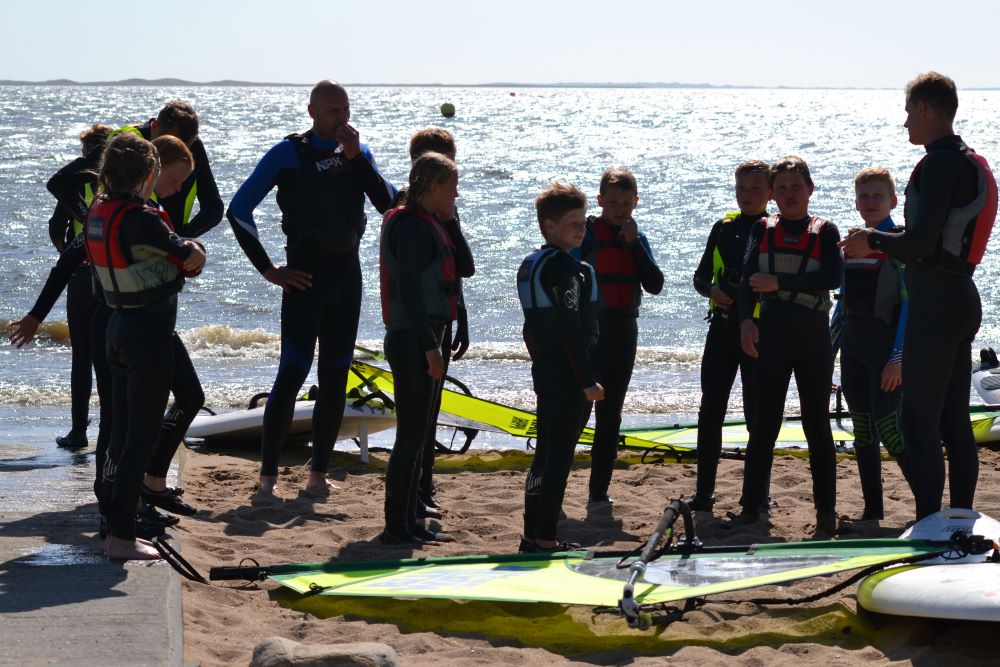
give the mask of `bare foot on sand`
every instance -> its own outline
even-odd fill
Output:
[[[161,558],[157,551],[150,542],[139,539],[129,540],[108,536],[105,547],[108,558],[114,560],[157,560]]]
[[[311,498],[327,498],[333,490],[339,488],[327,479],[325,473],[321,472],[311,471],[307,485],[302,494]]]

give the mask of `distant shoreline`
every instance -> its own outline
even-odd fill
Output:
[[[525,83],[493,82],[487,83],[444,84],[440,83],[345,83],[349,87],[449,88],[505,88],[526,89],[549,88],[593,88],[597,89],[614,88],[639,89],[707,89],[806,90],[815,89],[838,90],[896,90],[892,88],[808,86],[775,86],[665,82],[599,83],[595,82]],[[82,82],[65,79],[38,81],[0,80],[0,86],[66,86],[177,87],[308,87],[313,83],[285,83],[227,80],[196,82],[171,78],[151,79],[131,78],[126,80]],[[964,88],[964,90],[983,91],[1000,90],[998,87]]]

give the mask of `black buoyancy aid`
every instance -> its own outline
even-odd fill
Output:
[[[300,167],[283,171],[278,175],[276,201],[282,213],[282,228],[289,240],[289,251],[296,249],[324,255],[356,252],[368,221],[364,211],[364,190],[356,181],[351,164],[339,146],[330,150],[318,149],[313,142],[313,132],[309,129],[306,133],[289,135],[286,139],[294,145],[299,155]]]
[[[390,330],[404,329],[413,326],[407,318],[397,286],[398,274],[397,248],[393,253],[391,241],[394,226],[402,216],[409,215],[417,217],[428,225],[437,250],[434,260],[421,270],[419,279],[423,303],[427,315],[431,320],[452,321],[457,320],[457,273],[454,254],[455,250],[454,244],[447,230],[435,217],[420,209],[401,206],[388,211],[383,218],[380,243],[380,292],[383,324]]]
[[[842,304],[845,319],[861,316],[875,317],[891,327],[896,326],[902,301],[900,293],[900,272],[899,265],[891,259],[887,253],[876,251],[862,257],[845,259],[844,284]],[[889,233],[899,233],[903,229],[896,227]]]
[[[950,210],[942,230],[940,252],[931,262],[937,262],[937,266],[944,271],[970,276],[981,262],[998,212],[998,192],[994,175],[986,159],[962,144],[958,151],[974,165],[977,175],[977,193],[975,198],[967,204]],[[920,168],[927,156],[923,157],[914,168],[905,192],[904,217],[911,219],[907,212],[918,210],[920,195],[915,186]]]
[[[169,229],[173,229],[169,219],[164,212],[144,205],[132,199],[107,199],[100,196],[91,207],[85,229],[87,253],[108,305],[114,308],[139,308],[161,301],[181,291],[184,281],[177,258],[151,253],[138,256],[122,248],[119,235],[122,219],[132,211],[141,210],[155,212]]]
[[[531,341],[529,352],[563,343],[563,326],[560,322],[556,304],[553,299],[559,297],[546,291],[541,279],[547,264],[553,261],[570,261],[578,265],[579,271],[572,285],[562,297],[567,307],[578,311],[583,299],[592,304],[598,301],[598,288],[593,268],[585,262],[578,262],[566,253],[552,246],[543,246],[525,258],[519,268],[516,276],[518,295]]]
[[[828,221],[815,216],[811,217],[804,231],[800,233],[790,233],[785,229],[780,215],[773,215],[766,218],[764,235],[759,248],[759,268],[761,272],[775,275],[781,273],[802,274],[816,271],[821,268],[822,258],[819,237]],[[791,302],[812,310],[825,311],[829,310],[832,304],[828,292],[800,292],[780,289],[766,295],[762,298]]]
[[[600,299],[605,308],[624,311],[634,316],[638,315],[642,294],[638,267],[628,243],[620,238],[620,229],[612,226],[603,219],[591,217],[588,221],[588,239],[585,239],[581,256],[596,272]]]

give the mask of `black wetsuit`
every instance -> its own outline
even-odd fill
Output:
[[[395,191],[378,172],[367,146],[350,161],[338,150],[339,142],[317,138],[310,132],[292,136],[272,147],[234,197],[227,215],[239,244],[261,275],[274,267],[259,239],[252,211],[277,184],[277,201],[282,213],[282,230],[288,237],[286,267],[312,273],[312,286],[302,290],[294,288],[282,293],[281,318],[281,356],[278,372],[266,403],[263,423],[261,475],[277,476],[279,454],[290,428],[296,397],[311,368],[318,339],[319,343],[318,378],[319,391],[313,414],[313,453],[310,470],[325,473],[341,426],[348,373],[353,356],[361,305],[362,280],[358,249],[365,226],[364,204],[366,196],[380,213],[387,210]]]
[[[885,253],[873,253],[869,257],[846,260],[844,284],[834,319],[840,321],[842,341],[840,345],[841,386],[851,415],[854,433],[854,447],[864,501],[863,519],[883,519],[884,509],[881,464],[881,442],[897,461],[906,479],[910,481],[910,472],[899,420],[899,409],[902,397],[902,385],[887,393],[881,386],[882,373],[889,362],[899,363],[902,358],[902,343],[907,311],[906,294],[902,284],[904,269],[901,263],[892,261]],[[887,219],[879,228],[893,229],[892,219]]]
[[[843,258],[837,245],[840,237],[835,225],[828,223],[822,227],[815,242],[819,247],[818,268],[807,272],[778,272],[779,289],[814,302],[810,307],[780,298],[774,293],[762,297],[758,325],[759,339],[755,386],[754,411],[744,473],[742,505],[744,514],[755,516],[767,496],[775,442],[781,427],[788,385],[794,372],[800,399],[803,429],[807,439],[816,513],[830,514],[836,511],[836,469],[835,450],[829,419],[829,400],[833,369],[833,357],[829,326],[829,290],[840,287],[843,273]],[[749,284],[750,277],[762,271],[760,263],[761,244],[766,232],[763,220],[753,227],[747,249],[738,301],[741,321],[752,319],[757,299]],[[805,234],[810,218],[799,220],[783,220],[781,225],[785,238]]]
[[[89,404],[93,385],[90,322],[99,302],[94,295],[91,275],[86,262],[81,261],[68,279],[66,308],[72,356],[70,381],[71,399],[72,434],[85,440],[89,417]],[[54,174],[47,183],[47,187],[57,200],[57,206],[49,223],[49,236],[60,253],[77,236],[79,227],[86,218],[89,203],[84,196],[85,190],[96,191],[97,171],[104,144],[103,142],[84,156],[77,158]]]
[[[113,480],[113,491],[108,510],[108,530],[110,535],[123,539],[134,539],[136,510],[143,478],[161,434],[163,417],[174,376],[174,343],[177,306],[176,293],[138,307],[114,308],[107,326],[107,354],[112,373],[112,433],[105,473],[107,481]],[[124,214],[119,226],[119,245],[127,263],[133,263],[139,251],[146,253],[148,249],[183,260],[192,253],[154,212],[135,208]],[[173,283],[178,286],[184,283],[181,278]],[[103,285],[107,295],[109,286]]]
[[[748,215],[741,213],[736,217],[717,221],[711,229],[705,250],[693,277],[694,288],[705,298],[711,298],[711,288],[716,284],[735,301],[729,309],[713,303],[708,316],[709,324],[701,365],[701,398],[698,417],[696,498],[707,507],[713,502],[718,465],[722,449],[722,429],[733,384],[738,370],[741,376],[744,417],[749,431],[753,416],[754,386],[756,359],[749,357],[742,351],[740,338],[739,287],[745,253],[751,229],[766,213]]]
[[[905,230],[902,234],[873,233],[867,238],[870,246],[906,263],[905,282],[909,298],[909,314],[906,326],[902,373],[903,377],[902,424],[904,442],[910,457],[917,519],[941,510],[945,473],[941,444],[947,449],[951,507],[972,508],[978,477],[978,453],[968,414],[968,402],[973,341],[982,321],[980,296],[972,277],[974,266],[946,257],[942,250],[942,231],[949,211],[973,201],[978,193],[978,172],[972,163],[959,152],[966,147],[959,136],[947,136],[926,145],[927,154],[911,175],[906,191]]]
[[[468,338],[468,318],[462,291],[462,278],[471,278],[475,272],[474,259],[467,241],[462,233],[459,216],[456,209],[454,219],[443,223],[454,244],[453,251],[458,275],[457,288],[457,298],[458,318],[455,323],[449,321],[444,331],[441,346],[441,352],[444,363],[444,371],[447,375],[452,355],[452,346],[456,335],[463,335],[467,344]],[[420,500],[426,504],[432,503],[435,490],[433,479],[433,468],[437,444],[436,429],[441,404],[440,397],[432,404],[431,419],[432,427],[423,451],[419,489]],[[403,199],[407,190],[403,187],[393,199],[391,207],[396,207]]]
[[[591,216],[588,220],[588,231],[580,250],[581,257],[594,267],[598,285],[599,300],[597,310],[599,338],[590,353],[597,381],[605,389],[605,398],[594,405],[595,431],[591,454],[592,462],[589,485],[589,498],[596,501],[607,498],[619,442],[623,406],[635,363],[638,337],[637,320],[643,291],[658,295],[663,287],[664,277],[654,258],[646,237],[642,233],[630,244],[619,238],[601,241],[595,235],[594,224],[606,225],[614,233],[614,226]],[[609,253],[610,266],[616,257],[628,265],[629,273],[625,274],[621,265],[605,271],[601,253]],[[592,405],[587,402],[588,413]]]
[[[597,383],[588,351],[597,339],[597,325],[594,311],[597,295],[593,269],[560,250],[547,245],[525,259],[518,272],[518,290],[525,316],[523,337],[532,360],[532,380],[537,399],[537,435],[535,452],[525,485],[524,538],[529,541],[556,539],[558,521],[575,448],[586,413],[588,402],[583,391]],[[544,262],[543,254],[552,255]]]
[[[452,314],[433,307],[424,291],[422,273],[435,270],[436,262],[444,261],[444,253],[453,254],[455,246],[453,239],[447,248],[435,240],[435,231],[428,222],[406,209],[383,226],[381,245],[383,278],[391,283],[383,286],[383,313],[390,312],[385,299],[393,300],[403,312],[397,320],[390,314],[383,346],[394,377],[397,426],[395,441],[386,471],[385,523],[387,532],[396,538],[423,534],[417,523],[417,499],[426,445],[433,436],[435,408],[440,404],[441,381],[428,376],[427,351],[443,347],[444,332],[451,322]],[[453,275],[451,284],[447,286],[441,276],[441,293],[434,303],[445,303],[448,298],[455,299],[457,276]],[[471,272],[471,261],[465,261],[464,271]],[[458,262],[455,256],[455,269],[457,273]],[[393,261],[396,268],[389,268]]]

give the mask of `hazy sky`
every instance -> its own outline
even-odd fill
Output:
[[[960,87],[1000,87],[997,32],[1000,27],[1000,3],[995,0],[764,0],[741,2],[733,0],[492,1],[342,0],[156,0],[149,2],[43,0],[39,2],[5,2],[0,34],[0,79],[33,80],[64,78],[79,80],[174,77],[197,81],[232,79],[263,82],[311,83],[326,77],[349,83],[623,82],[671,82],[752,85],[900,87],[916,73],[934,68],[953,77]]]

